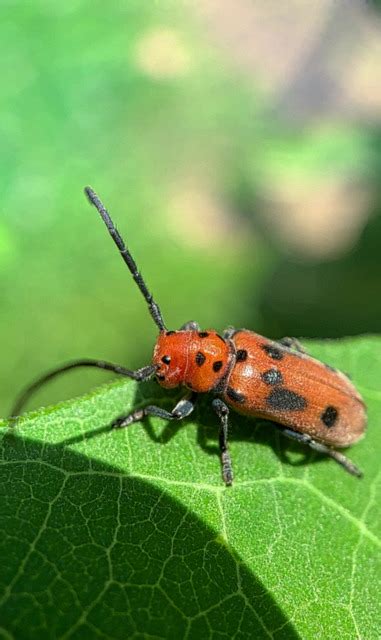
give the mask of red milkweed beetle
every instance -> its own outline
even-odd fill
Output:
[[[284,338],[275,342],[248,330],[229,328],[220,335],[214,330],[202,331],[195,321],[186,322],[178,331],[167,330],[159,307],[148,290],[132,256],[99,198],[90,187],[86,187],[85,192],[90,202],[97,209],[131,274],[147,303],[151,315],[159,330],[151,364],[135,371],[129,370],[122,366],[102,361],[86,359],[76,360],[47,373],[25,389],[16,402],[11,415],[16,416],[33,391],[50,379],[63,372],[78,367],[96,367],[112,371],[140,382],[148,380],[154,376],[161,386],[168,389],[183,385],[188,389],[185,395],[170,412],[152,404],[116,419],[111,425],[116,428],[126,427],[148,416],[154,416],[169,420],[181,420],[192,414],[198,394],[209,392],[214,395],[212,406],[220,421],[219,442],[223,479],[226,485],[231,485],[233,480],[232,462],[228,449],[228,427],[229,405],[241,414],[267,419],[276,424],[286,436],[309,446],[313,449],[334,459],[350,473],[359,477],[362,473],[351,461],[332,447],[346,447],[356,442],[364,435],[366,424],[366,412],[363,400],[350,380],[341,372],[309,356],[295,338]]]

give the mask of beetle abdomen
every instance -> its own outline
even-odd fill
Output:
[[[235,333],[232,340],[236,348],[236,362],[229,377],[228,384],[224,392],[224,399],[240,413],[250,416],[260,417],[277,422],[327,444],[345,447],[359,440],[364,434],[366,423],[366,414],[364,402],[355,387],[345,375],[309,356],[290,349],[250,331],[242,330]]]

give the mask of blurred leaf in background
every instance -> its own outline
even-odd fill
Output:
[[[0,389],[0,415],[6,414],[18,389],[36,375],[62,361],[83,356],[106,358],[135,368],[149,360],[155,332],[143,302],[96,215],[83,198],[82,189],[89,182],[104,199],[163,310],[168,325],[175,328],[188,319],[197,319],[203,327],[246,326],[275,337],[284,334],[329,337],[380,329],[380,192],[381,148],[380,17],[373,4],[326,0],[316,3],[257,3],[205,0],[201,3],[97,2],[70,0],[62,5],[38,0],[0,6],[1,117],[0,326],[3,377]],[[35,405],[83,392],[103,375],[80,372],[53,384],[36,398]]]

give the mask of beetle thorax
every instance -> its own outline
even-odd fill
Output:
[[[230,360],[230,348],[226,341],[214,331],[195,331],[185,330],[183,331],[172,331],[160,333],[153,353],[153,363],[158,367],[157,374],[157,381],[165,388],[172,388],[182,384],[194,391],[202,393],[212,390],[225,375],[228,371]]]

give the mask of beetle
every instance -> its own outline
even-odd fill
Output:
[[[95,367],[111,371],[139,382],[147,381],[154,377],[165,390],[183,385],[187,392],[170,412],[156,405],[150,405],[117,418],[111,426],[115,428],[124,428],[151,415],[167,420],[181,420],[192,414],[198,394],[212,393],[212,407],[219,420],[219,445],[223,482],[229,487],[233,481],[233,470],[228,445],[228,427],[229,407],[246,416],[269,420],[282,431],[284,435],[334,459],[350,474],[361,477],[362,473],[353,462],[336,449],[352,445],[364,436],[366,425],[366,407],[360,394],[346,375],[308,355],[295,337],[274,341],[246,329],[227,328],[222,335],[213,330],[202,330],[196,321],[186,323],[176,331],[167,329],[159,307],[153,298],[134,260],[102,202],[91,187],[85,187],[85,193],[90,203],[95,206],[146,302],[152,319],[160,331],[153,352],[152,363],[137,370],[129,370],[123,366],[99,360],[83,359],[70,362],[43,375],[23,391],[13,407],[12,416],[17,416],[30,395],[44,383],[61,373],[79,367]]]

